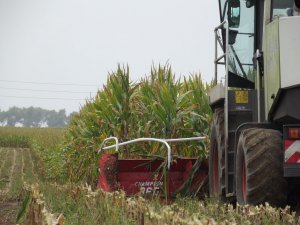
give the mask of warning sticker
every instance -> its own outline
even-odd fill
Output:
[[[235,100],[236,104],[245,104],[249,102],[248,95],[248,91],[235,91]]]

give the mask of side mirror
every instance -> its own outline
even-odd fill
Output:
[[[235,44],[237,35],[238,33],[238,31],[229,29],[229,45],[231,45]]]
[[[232,28],[238,28],[240,24],[240,1],[238,0],[229,0],[228,3],[228,17],[229,27]]]
[[[297,8],[300,8],[300,0],[296,0],[294,1]]]

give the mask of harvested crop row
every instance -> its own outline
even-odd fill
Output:
[[[24,150],[19,148],[19,149],[14,150],[16,155],[15,163],[12,172],[10,180],[10,186],[7,195],[7,197],[11,199],[14,198],[18,198],[21,192],[22,191],[24,178],[23,177],[23,170],[22,172],[23,166],[23,154]]]
[[[17,154],[15,149],[13,149],[13,158],[11,167],[9,173],[9,177],[8,181],[9,180],[8,184],[7,184],[5,189],[4,189],[3,193],[5,193],[5,194],[9,192],[12,186],[13,179],[13,175],[16,167],[16,162]]]
[[[8,152],[6,148],[1,148],[0,151],[1,149],[0,158],[0,178],[1,176],[1,171],[4,166],[5,163],[4,162],[6,161],[9,151]]]
[[[30,149],[26,148],[28,149],[24,149],[23,153],[24,155],[24,160],[26,163],[24,167],[24,171],[25,181],[29,184],[37,182],[38,180],[36,173],[34,171],[34,164],[31,156],[31,152]]]
[[[19,210],[21,200],[24,196],[24,189],[25,173],[26,173],[24,164],[27,163],[24,155],[28,149],[18,148],[14,149],[10,148],[5,148],[1,154],[7,156],[3,160],[2,168],[0,172],[0,181],[4,181],[2,183],[0,182],[1,186],[0,195],[0,224],[16,224],[17,215]],[[28,158],[29,168],[32,168],[32,164],[29,156]],[[24,207],[24,205],[21,206]]]
[[[16,157],[16,153],[14,149],[7,149],[8,154],[4,162],[0,172],[0,190],[6,192],[9,187],[10,187],[10,183],[13,171],[15,164]]]

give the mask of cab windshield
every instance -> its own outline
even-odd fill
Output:
[[[252,59],[255,51],[254,47],[255,35],[255,6],[247,7],[245,0],[239,1],[239,9],[230,7],[231,0],[219,0],[220,8],[221,21],[226,19],[229,21],[230,31],[229,49],[228,58],[229,56],[228,68],[230,73],[246,79],[250,81],[254,82],[254,74],[253,61]],[[239,23],[231,22],[233,17],[233,19],[239,18]],[[231,16],[231,19],[229,20],[228,16]],[[234,2],[236,6],[236,0]]]

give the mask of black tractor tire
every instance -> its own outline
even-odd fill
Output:
[[[221,201],[225,201],[225,149],[224,126],[224,108],[216,108],[214,111],[213,121],[212,124],[210,141],[209,162],[209,190],[210,196],[215,198]]]
[[[286,204],[287,196],[287,182],[283,176],[283,160],[284,154],[282,142],[282,133],[276,130],[268,129],[251,128],[243,131],[240,136],[237,149],[236,164],[236,192],[237,202],[241,205],[248,204],[255,205],[262,204],[266,202],[273,206],[283,206]]]

